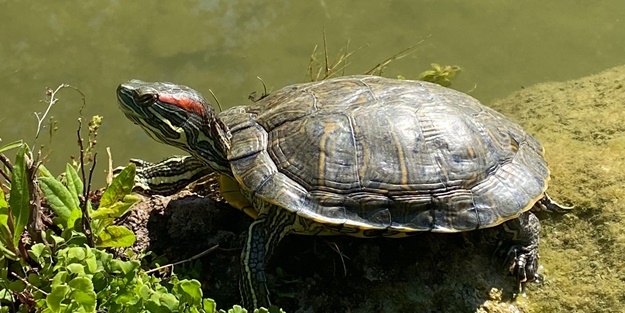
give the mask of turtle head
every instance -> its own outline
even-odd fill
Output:
[[[156,141],[183,149],[206,163],[217,172],[229,172],[230,168],[226,156],[229,145],[229,132],[227,128],[218,117],[215,111],[204,97],[197,91],[186,86],[163,82],[145,82],[138,80],[132,80],[117,87],[117,96],[120,107],[126,117],[139,126]]]

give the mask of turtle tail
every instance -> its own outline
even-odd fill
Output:
[[[536,202],[532,210],[534,212],[540,211],[552,213],[567,213],[571,211],[575,206],[565,206],[558,203],[551,199],[547,193],[544,193],[544,196],[540,200]]]

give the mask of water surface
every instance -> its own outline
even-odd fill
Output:
[[[105,147],[111,147],[116,165],[132,157],[158,160],[177,151],[155,143],[124,118],[117,107],[114,92],[118,84],[131,78],[171,81],[190,85],[206,93],[212,88],[224,106],[246,103],[251,92],[263,90],[256,76],[262,78],[271,91],[291,83],[306,81],[310,55],[316,45],[322,45],[325,29],[331,60],[349,43],[349,50],[359,50],[351,57],[347,73],[362,73],[384,59],[428,37],[411,55],[390,65],[384,73],[389,76],[401,75],[414,78],[432,62],[462,66],[463,72],[454,83],[455,88],[466,91],[487,103],[522,87],[539,82],[575,78],[623,63],[625,28],[622,21],[625,3],[617,0],[589,2],[583,1],[443,1],[413,0],[364,2],[360,1],[252,1],[248,0],[155,2],[151,1],[0,1],[0,18],[4,26],[0,28],[0,109],[0,144],[23,138],[32,143],[36,127],[34,112],[44,111],[44,89],[66,83],[79,88],[86,96],[85,116],[104,115],[104,122],[99,135],[100,164],[104,164]],[[51,147],[50,167],[58,172],[71,155],[77,154],[74,137],[81,101],[77,93],[66,90],[59,94],[60,102],[50,112],[60,125],[51,145],[45,135],[37,142]],[[102,174],[104,166],[95,171]]]

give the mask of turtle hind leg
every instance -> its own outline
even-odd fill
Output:
[[[507,241],[511,243],[505,263],[510,273],[516,277],[520,289],[523,283],[536,280],[538,277],[537,273],[539,256],[538,252],[540,225],[538,218],[532,213],[528,211],[523,213],[516,219],[508,221],[503,224],[504,229],[508,234],[509,238]]]

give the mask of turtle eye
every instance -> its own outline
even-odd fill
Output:
[[[144,94],[137,97],[136,99],[136,103],[141,106],[146,107],[151,105],[156,101],[157,97],[157,95],[148,93],[149,94]]]

